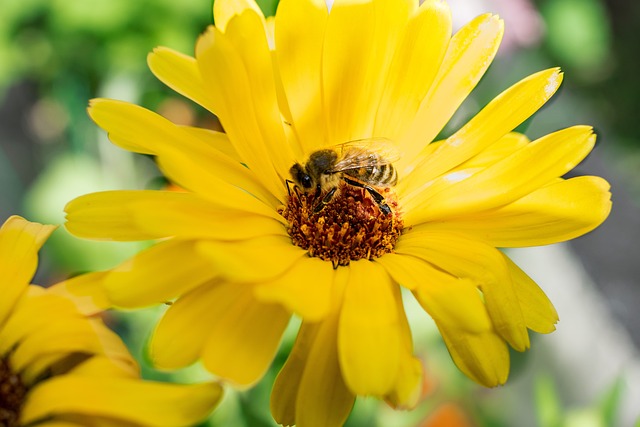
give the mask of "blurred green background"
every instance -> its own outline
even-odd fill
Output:
[[[159,112],[177,123],[219,128],[215,118],[159,83],[146,68],[146,54],[160,44],[191,55],[196,38],[212,20],[211,0],[107,0],[102,2],[81,0],[0,0],[0,220],[16,213],[35,221],[60,224],[64,221],[62,209],[67,201],[84,193],[109,189],[159,188],[164,183],[150,157],[136,156],[113,147],[86,115],[87,100],[100,96],[132,101]],[[565,72],[564,88],[541,112],[519,129],[533,138],[573,124],[594,124],[599,134],[599,144],[591,158],[577,169],[577,173],[603,175],[614,184],[614,212],[605,226],[569,247],[596,285],[593,293],[628,337],[635,363],[640,339],[638,244],[640,229],[640,133],[637,126],[640,108],[639,45],[640,4],[622,0],[486,0],[451,0],[456,27],[486,10],[499,13],[506,23],[505,39],[498,57],[481,83],[443,132],[447,133],[464,122],[497,94],[526,75],[558,64]],[[558,375],[551,348],[535,349],[548,337],[533,337],[533,350],[523,355],[514,353],[510,383],[497,390],[485,390],[466,379],[454,368],[434,326],[417,306],[408,305],[407,311],[414,327],[416,346],[427,367],[426,391],[420,406],[414,412],[394,412],[373,399],[359,399],[347,426],[500,426],[587,427],[624,425],[634,418],[633,411],[621,409],[622,402],[634,395],[622,369],[589,400],[574,397]],[[43,259],[36,281],[47,285],[81,272],[112,267],[143,247],[139,244],[82,241],[59,229],[45,247]],[[296,334],[293,326],[284,341],[281,352],[267,378],[249,392],[230,392],[206,426],[273,426],[268,410],[269,387]],[[180,381],[194,381],[207,376],[198,367],[173,375],[155,372],[144,363],[144,345],[152,323],[163,309],[150,310],[114,316],[113,323],[141,361],[146,377]],[[257,0],[267,16],[276,12],[277,0]]]

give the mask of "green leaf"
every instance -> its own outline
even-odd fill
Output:
[[[534,390],[537,414],[538,424],[541,427],[561,427],[561,422],[562,410],[555,384],[552,378],[546,375],[537,378],[534,385]]]
[[[617,378],[617,379],[603,397],[600,407],[601,413],[605,423],[605,425],[616,425],[616,417],[620,402],[623,395],[624,383],[622,378]]]
[[[549,47],[553,53],[564,63],[560,65],[572,67],[584,75],[594,73],[605,66],[611,49],[611,31],[608,24],[607,14],[601,2],[597,0],[554,0],[545,2],[542,6],[541,11],[546,21],[548,34],[547,39]]]

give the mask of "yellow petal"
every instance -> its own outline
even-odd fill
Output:
[[[474,283],[467,279],[459,279],[436,268],[423,260],[410,256],[402,255],[393,260],[399,264],[411,268],[399,269],[395,268],[387,270],[394,280],[413,290],[414,294],[431,316],[437,321],[443,324],[453,324],[470,333],[479,333],[491,328],[491,324]],[[386,254],[384,258],[389,258]]]
[[[51,306],[56,306],[54,299],[63,299],[58,296],[48,295],[38,298],[43,300],[29,309],[30,314],[37,313],[49,322],[22,321],[21,329],[25,332],[11,355],[12,365],[16,371],[23,371],[23,377],[25,381],[40,378],[45,368],[54,372],[57,365],[51,365],[63,358],[75,353],[90,355],[95,354],[104,354],[124,368],[131,369],[137,374],[137,365],[119,337],[105,326],[100,319],[80,317],[72,306],[70,310],[62,311],[58,308],[52,311]],[[71,361],[69,368],[75,365],[79,360]],[[50,318],[56,318],[55,324],[50,322]],[[23,319],[27,316],[22,314]]]
[[[157,78],[173,90],[192,100],[215,114],[216,110],[215,100],[211,99],[206,91],[203,90],[204,85],[202,77],[196,61],[193,57],[186,55],[165,47],[157,47],[147,57],[147,63],[150,69]]]
[[[30,222],[18,216],[10,216],[0,228],[0,271],[2,275],[2,298],[0,298],[0,325],[5,321],[16,302],[26,289],[36,270],[38,259],[37,252],[49,236],[57,227]]]
[[[491,63],[496,53],[503,34],[503,22],[495,16],[487,14],[478,17],[465,26],[455,34],[451,40],[435,81],[427,95],[422,102],[411,128],[400,140],[400,147],[406,159],[399,164],[401,175],[404,175],[404,167],[413,160],[422,147],[434,139],[463,101],[473,89]]]
[[[21,414],[21,425],[26,425],[42,418],[70,414],[115,418],[123,421],[147,425],[173,427],[191,425],[203,419],[215,407],[222,395],[222,389],[218,384],[210,383],[191,385],[166,384],[119,378],[90,378],[81,376],[65,375],[42,382],[30,392]]]
[[[286,221],[275,209],[271,209],[260,203],[256,206],[260,212],[251,211],[250,205],[242,210],[225,209],[214,205],[208,201],[194,196],[194,194],[176,193],[180,196],[162,198],[158,197],[142,199],[131,203],[128,210],[140,228],[147,231],[151,234],[163,234],[185,239],[243,240],[268,235],[274,235],[287,236]]]
[[[335,310],[329,318],[317,323],[304,322],[301,326],[293,348],[282,369],[276,378],[271,396],[271,412],[277,423],[287,426],[295,425],[302,426],[342,426],[351,411],[355,398],[343,382],[337,357],[336,334],[338,310]]]
[[[214,2],[213,9],[214,21],[217,28],[224,32],[228,23],[234,17],[241,14],[247,10],[251,10],[264,20],[264,15],[254,0],[217,0]]]
[[[326,420],[329,426],[336,425],[340,427],[348,415],[355,397],[347,388],[340,373],[329,375],[321,375],[326,369],[331,374],[338,364],[336,326],[345,289],[351,270],[344,268],[336,269],[332,286],[332,309],[330,314],[320,322],[303,322],[291,352],[275,381],[271,397],[271,411],[275,420],[282,425],[294,425],[302,419],[309,420],[309,425],[315,426],[312,420]],[[302,396],[298,399],[301,382],[307,365],[312,372],[305,375],[305,389]],[[312,350],[315,357],[328,367],[322,368],[315,364],[308,364]],[[301,412],[298,418],[298,404]],[[324,393],[316,394],[320,390]]]
[[[274,279],[281,275],[293,265],[299,259],[307,255],[306,251],[292,244],[289,236],[264,236],[244,241],[203,241],[198,244],[199,250],[210,259],[213,268],[220,272],[223,277],[234,282],[259,282]]]
[[[265,18],[265,30],[268,41],[269,47],[272,54],[275,48],[275,16],[270,16]],[[274,71],[274,74],[277,75],[277,71]],[[281,93],[280,91],[278,97]],[[275,83],[279,84],[278,82]]]
[[[183,130],[192,134],[196,138],[208,145],[212,146],[221,152],[236,163],[241,164],[242,160],[233,146],[226,133],[204,128],[180,125],[179,127]]]
[[[297,427],[313,427],[317,426],[336,427],[342,426],[346,420],[353,406],[355,399],[354,393],[347,386],[343,377],[338,355],[338,317],[336,312],[319,325],[318,330],[309,349],[304,371],[301,376],[295,406],[296,423]]]
[[[85,427],[81,424],[75,422],[56,420],[52,420],[50,421],[45,421],[41,423],[37,423],[39,427]],[[97,427],[105,427],[107,426],[101,425]]]
[[[247,386],[258,380],[267,369],[277,350],[281,335],[289,320],[290,315],[277,305],[258,302],[252,296],[253,290],[251,286],[231,283],[219,282],[200,287],[181,298],[171,306],[160,322],[153,336],[150,349],[150,356],[156,366],[166,369],[173,369],[186,366],[194,362],[198,357],[202,357],[205,367],[213,373],[237,385]]]
[[[351,275],[345,293],[338,331],[338,343],[340,364],[346,383],[355,394],[381,396],[385,395],[392,391],[398,375],[401,342],[400,321],[393,289],[394,285],[381,267],[368,261],[357,261],[350,264]]]
[[[257,181],[253,181],[255,185],[248,189],[234,185],[233,177],[228,178],[216,171],[215,167],[211,168],[207,164],[191,154],[180,151],[176,151],[157,158],[157,164],[162,172],[180,187],[194,192],[219,206],[229,209],[244,205],[246,210],[255,211],[274,216],[274,210],[283,204],[278,197],[284,196],[285,189],[284,180],[280,181],[282,189],[277,196],[262,189],[262,185]],[[242,185],[250,185],[248,182]]]
[[[19,302],[13,309],[12,315],[7,319],[0,331],[0,354],[5,354],[14,347],[26,338],[36,333],[46,326],[52,324],[51,317],[61,322],[71,318],[80,322],[76,313],[74,304],[71,301],[55,295],[51,295],[41,292],[37,295],[29,293],[29,289],[25,288],[23,295]],[[35,286],[31,286],[28,288],[35,288]]]
[[[272,50],[272,60],[274,64],[274,77],[276,88],[277,99],[283,124],[284,140],[288,142],[288,147],[290,148],[291,154],[295,159],[305,159],[305,150],[301,141],[301,137],[298,131],[289,106],[289,101],[285,92],[285,88],[282,81],[281,71],[277,64],[276,52]],[[275,23],[275,17],[271,17],[266,23]],[[274,41],[272,42],[275,47],[275,28],[272,28]],[[292,174],[288,173],[285,178],[290,179]],[[305,142],[312,139],[304,137]],[[319,139],[323,139],[322,134]]]
[[[546,245],[572,239],[593,230],[607,218],[611,209],[611,203],[608,183],[600,177],[587,176],[555,181],[510,204],[498,209],[453,219],[445,222],[435,222],[424,226],[432,229],[455,230],[484,241],[498,247],[520,247]]]
[[[397,253],[415,256],[457,277],[471,279],[482,290],[489,314],[493,324],[498,333],[516,349],[522,351],[529,347],[529,339],[524,320],[508,269],[503,256],[497,249],[482,242],[476,241],[450,233],[427,232],[411,230],[398,243],[396,247]]]
[[[401,205],[405,214],[403,218],[406,227],[411,227],[426,222],[429,208],[427,201],[431,197],[449,189],[453,185],[461,181],[469,178],[486,169],[486,167],[479,167],[467,168],[457,167],[438,177],[430,181],[425,181],[420,178],[424,171],[423,169],[418,170],[409,176],[405,181],[401,181],[398,189],[401,196]]]
[[[321,74],[322,60],[322,49],[328,12],[325,0],[283,0],[279,2],[275,20],[275,35],[277,67],[282,81],[283,90],[286,95],[293,129],[308,153],[317,150],[325,142],[324,123],[319,118],[323,116],[322,103],[317,99],[322,90]]]
[[[170,240],[155,245],[141,252],[107,273],[102,280],[102,285],[105,293],[112,306],[127,308],[138,308],[170,301],[217,276],[218,272],[212,267],[210,262],[197,251],[194,242]]]
[[[555,330],[555,325],[559,320],[557,312],[551,302],[540,287],[522,270],[506,256],[505,257],[514,285],[514,288],[523,314],[526,326],[533,331],[540,333],[549,333]]]
[[[66,317],[56,321],[54,325],[42,325],[23,339],[11,355],[12,369],[19,372],[27,368],[41,357],[47,357],[52,354],[68,355],[74,353],[94,354],[101,352],[102,348],[90,323],[84,319]]]
[[[138,378],[140,373],[134,373],[128,369],[123,369],[121,364],[107,357],[101,355],[97,355],[88,359],[77,366],[71,371],[73,375],[92,377],[101,377],[112,378],[116,377],[123,378]]]
[[[497,333],[491,331],[479,334],[470,334],[461,332],[454,327],[449,327],[442,325],[438,325],[442,336],[456,366],[466,375],[473,380],[486,387],[493,387],[503,384],[507,381],[510,363],[507,345]]]
[[[111,308],[111,304],[103,286],[102,281],[107,272],[94,272],[92,273],[82,274],[56,284],[48,288],[48,292],[58,295],[73,301],[80,313],[87,316],[91,316],[101,312],[106,309]]]
[[[505,342],[493,329],[491,320],[476,288],[467,279],[456,279],[441,272],[441,279],[436,282],[426,281],[414,291],[414,295],[423,308],[429,313],[436,323],[441,333],[454,362],[463,373],[480,384],[491,387],[505,382],[507,378],[509,369],[509,353]]]
[[[122,190],[87,194],[72,201],[64,208],[67,213],[66,228],[74,235],[85,238],[113,240],[142,240],[157,239],[173,236],[196,239],[212,238],[217,239],[244,239],[268,234],[283,235],[287,232],[283,228],[284,218],[271,208],[249,196],[245,201],[251,202],[243,205],[242,200],[229,200],[226,208],[198,197],[193,193],[147,190]]]
[[[509,275],[508,277],[503,280],[492,281],[480,287],[483,292],[485,303],[496,332],[516,350],[521,352],[527,350],[530,346],[530,342],[523,312],[520,302],[515,289],[515,284]]]
[[[458,167],[463,170],[473,168],[479,168],[488,167],[509,156],[527,145],[530,141],[527,136],[516,132],[511,132],[506,135],[482,151],[477,155],[471,158]]]
[[[158,239],[169,236],[169,233],[150,233],[140,227],[131,212],[129,205],[138,200],[149,199],[170,200],[174,197],[185,198],[185,196],[167,192],[145,190],[141,191],[108,191],[88,194],[77,198],[68,203],[65,207],[67,221],[65,227],[70,233],[78,237],[122,241],[132,241]]]
[[[423,390],[423,370],[421,361],[413,356],[413,345],[411,331],[404,309],[400,288],[394,287],[395,300],[400,319],[400,325],[402,345],[400,356],[399,368],[397,380],[391,392],[385,396],[385,401],[395,409],[411,409],[416,406]]]
[[[430,0],[423,3],[410,19],[405,33],[396,49],[382,95],[380,104],[376,114],[374,135],[383,135],[395,141],[406,132],[408,127],[413,121],[423,100],[432,84],[435,78],[447,48],[451,34],[451,13],[446,3],[436,0]]]
[[[301,379],[308,361],[309,353],[315,342],[320,326],[325,322],[303,322],[299,330],[297,337],[292,349],[282,368],[275,379],[270,401],[270,406],[272,415],[276,422],[284,426],[291,426],[296,424],[296,399],[298,395]]]
[[[334,275],[334,271],[331,263],[315,258],[309,258],[303,257],[298,260],[281,276],[271,281],[258,284],[255,288],[255,294],[258,299],[265,302],[277,302],[296,314],[306,321],[318,321],[327,315],[330,308],[330,300]]]
[[[433,268],[431,265],[420,259],[402,254],[390,253],[383,256],[375,260],[375,262],[383,266],[389,275],[400,285],[412,290],[421,282],[414,276],[415,271],[422,271],[421,275],[427,274],[426,270]],[[425,276],[420,280],[428,280]]]
[[[157,140],[158,134],[152,133],[153,129],[149,129],[149,134],[145,133],[141,128],[146,129],[146,123],[149,117],[157,115],[137,105],[121,101],[99,98],[90,100],[87,111],[92,120],[99,126],[107,131],[109,138],[113,143],[126,150],[143,154],[155,155],[158,148],[157,143],[162,144],[165,140],[164,136],[159,140]],[[139,126],[142,121],[145,125]],[[152,139],[147,139],[150,134]]]
[[[284,125],[277,97],[277,86],[273,60],[274,56],[270,49],[268,36],[265,32],[264,23],[260,21],[254,13],[244,13],[228,23],[225,35],[234,46],[241,57],[246,69],[251,93],[251,100],[255,108],[258,126],[272,161],[281,177],[288,177],[288,172],[293,162],[293,153],[289,146],[289,141],[285,138]]]
[[[407,0],[375,0],[368,2],[359,2],[337,1],[333,4],[327,23],[322,60],[322,103],[325,114],[325,124],[327,131],[327,143],[334,144],[375,136],[384,137],[388,135],[373,135],[377,110],[387,82],[387,77],[396,46],[403,36],[409,17],[415,6],[414,2]]]
[[[121,147],[137,152],[157,155],[159,165],[167,176],[182,187],[191,190],[220,204],[227,200],[227,194],[241,200],[250,200],[248,192],[261,200],[274,206],[278,205],[277,196],[270,194],[255,175],[245,167],[226,155],[207,140],[202,139],[202,133],[196,134],[176,125],[159,115],[136,105],[114,100],[94,99],[90,103],[89,114],[94,121],[108,132],[110,140]],[[275,194],[280,194],[283,190],[279,189]]]
[[[66,372],[76,366],[79,360],[68,356],[75,354],[91,355],[96,354],[105,355],[109,360],[134,377],[139,376],[139,369],[119,337],[105,326],[99,318],[84,318],[76,311],[69,298],[57,296],[47,291],[43,293],[29,292],[29,297],[21,306],[15,317],[19,323],[7,326],[3,332],[2,342],[14,348],[12,355],[12,365],[19,372],[24,383],[30,385],[41,379],[46,371],[48,376]],[[34,289],[43,290],[33,285],[30,290]],[[51,323],[50,318],[55,318],[57,322]]]
[[[453,182],[444,190],[434,194],[424,194],[421,203],[424,207],[428,203],[428,209],[422,209],[414,223],[430,220],[454,217],[472,212],[481,212],[509,204],[544,186],[573,168],[592,150],[596,138],[591,132],[591,128],[584,126],[576,126],[543,137],[527,145],[506,158],[485,169]]]
[[[218,315],[215,321],[207,325],[210,331],[203,349],[202,357],[204,366],[211,372],[240,386],[250,386],[260,379],[268,369],[277,351],[283,333],[290,319],[290,313],[278,305],[259,302],[253,296],[252,288],[236,284],[222,284],[214,304],[210,304],[210,310]]]
[[[210,333],[210,328],[219,318],[219,313],[212,310],[216,305],[216,300],[223,290],[219,282],[211,282],[199,287],[184,295],[171,305],[159,322],[152,336],[149,347],[149,356],[154,365],[161,369],[177,369],[185,367],[197,361],[201,354],[204,343]]]
[[[557,68],[542,71],[527,77],[509,88],[496,97],[465,125],[446,140],[438,150],[424,162],[416,167],[415,173],[419,176],[418,180],[422,182],[428,182],[481,152],[507,134],[527,119],[549,100],[560,85],[562,80],[562,74]]]
[[[416,407],[423,392],[424,384],[424,373],[422,363],[419,359],[404,351],[401,355],[398,376],[398,380],[391,392],[385,396],[385,402],[395,409],[400,410],[410,410]]]
[[[101,353],[107,357],[114,363],[119,365],[121,369],[129,371],[130,376],[140,377],[139,368],[136,362],[119,336],[105,325],[100,317],[87,318],[92,327],[101,347]]]
[[[211,96],[221,100],[218,116],[235,149],[249,169],[259,177],[261,183],[277,197],[283,197],[285,192],[284,179],[288,178],[288,170],[294,162],[292,153],[284,139],[283,125],[279,112],[270,53],[262,23],[255,13],[248,11],[231,20],[232,27],[229,36],[212,27],[200,37],[196,47],[196,56],[202,74],[210,77],[205,80],[205,89],[210,92]]]
[[[69,356],[72,353],[60,352],[48,354],[43,354],[36,359],[29,362],[20,373],[20,377],[25,385],[30,386],[34,385],[42,381],[43,377],[51,376],[52,368],[54,368],[54,374],[63,373],[68,372],[69,368],[73,366],[73,363],[77,363],[77,360],[73,361],[73,356]],[[139,372],[136,373],[135,377],[139,377]]]
[[[528,138],[522,134],[511,132],[490,145],[479,153],[450,171],[447,176],[452,177],[469,175],[475,171],[488,167],[512,154],[516,151],[522,148],[530,142]],[[416,206],[418,197],[415,197],[417,193],[415,189],[420,188],[424,191],[437,191],[433,189],[437,184],[448,185],[448,181],[444,181],[443,177],[439,177],[443,182],[433,181],[425,187],[424,182],[423,171],[419,170],[414,173],[410,173],[401,180],[396,187],[397,192],[401,198],[401,205],[405,211],[412,211]],[[431,143],[424,147],[414,161],[414,165],[419,165],[426,161],[427,158],[435,153],[446,142],[442,140]],[[406,195],[413,192],[411,196]]]

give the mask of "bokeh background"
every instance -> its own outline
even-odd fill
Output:
[[[640,35],[640,3],[621,0],[449,0],[456,28],[480,13],[497,12],[506,22],[505,39],[493,66],[442,134],[456,129],[498,93],[525,76],[550,66],[561,66],[566,75],[562,90],[535,116],[518,129],[532,138],[575,124],[592,124],[600,135],[595,150],[573,173],[603,175],[613,186],[614,212],[599,230],[569,243],[509,253],[540,284],[555,304],[561,317],[557,332],[549,336],[534,336],[532,349],[524,354],[513,353],[511,377],[507,385],[490,391],[472,383],[455,369],[432,323],[417,305],[407,305],[415,335],[416,347],[427,368],[424,397],[415,412],[395,412],[373,399],[359,399],[347,426],[435,427],[490,426],[595,427],[640,425],[640,239]],[[146,68],[146,54],[160,44],[192,55],[196,38],[212,20],[211,0],[104,0],[0,0],[0,221],[15,213],[39,222],[63,224],[63,206],[75,196],[99,190],[157,188],[166,184],[151,159],[115,148],[85,114],[88,100],[94,97],[108,97],[134,102],[157,111],[178,123],[221,129],[214,116],[160,84]],[[73,238],[61,227],[45,246],[36,282],[47,285],[79,273],[112,267],[145,246],[139,243],[90,242]],[[229,391],[218,411],[203,426],[274,426],[267,409],[270,386],[294,339],[293,326],[271,371],[257,387],[243,392]],[[160,315],[162,307],[138,312],[113,315],[108,319],[140,360],[146,377],[186,383],[207,377],[198,366],[173,375],[152,370],[145,363],[144,347],[153,321]],[[278,0],[257,0],[267,16],[274,14]]]

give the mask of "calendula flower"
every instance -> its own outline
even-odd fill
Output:
[[[120,148],[155,156],[163,174],[186,191],[111,191],[83,196],[69,203],[67,228],[77,236],[96,239],[127,240],[163,239],[159,243],[106,274],[101,282],[70,290],[91,296],[100,305],[132,308],[172,301],[150,342],[150,356],[157,366],[172,370],[200,360],[213,373],[240,387],[257,382],[271,363],[292,313],[303,320],[292,354],[277,378],[272,395],[272,414],[280,424],[306,426],[342,425],[357,395],[377,396],[395,407],[412,407],[420,394],[422,367],[414,355],[400,288],[408,289],[435,321],[456,365],[470,378],[487,387],[505,383],[509,369],[508,345],[521,352],[530,346],[528,330],[550,333],[559,318],[543,291],[497,248],[551,244],[576,237],[598,226],[610,213],[609,185],[599,177],[561,178],[590,152],[596,139],[589,126],[574,126],[532,141],[512,131],[545,103],[559,87],[563,76],[558,69],[542,70],[507,89],[455,133],[442,141],[432,142],[492,62],[503,32],[502,20],[489,14],[478,17],[451,36],[451,17],[446,2],[432,0],[336,0],[329,12],[323,0],[281,0],[274,19],[266,19],[253,0],[216,0],[214,7],[215,24],[198,39],[194,58],[162,47],[148,56],[150,68],[161,81],[218,116],[226,132],[178,126],[146,109],[123,102],[101,99],[92,101],[88,112]]]
[[[0,367],[0,425],[8,427],[33,426],[165,426],[191,425],[203,419],[215,405],[221,396],[221,387],[215,383],[184,386],[140,381],[137,365],[120,339],[98,319],[83,316],[73,301],[29,283],[36,269],[38,250],[55,227],[29,222],[15,215],[6,221],[0,230]]]

